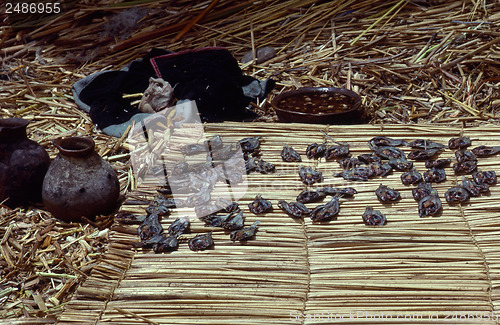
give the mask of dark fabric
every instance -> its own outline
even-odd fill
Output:
[[[134,61],[129,67],[128,71],[112,71],[99,75],[86,86],[80,93],[80,100],[90,106],[89,114],[93,122],[100,128],[128,121],[131,117],[140,112],[129,103],[139,98],[123,99],[121,95],[142,92],[149,86],[149,77],[161,77],[173,86],[175,95],[178,100],[186,99],[195,100],[203,122],[217,122],[227,120],[240,121],[252,119],[255,115],[246,108],[252,100],[256,102],[256,98],[245,96],[243,88],[252,83],[259,85],[263,88],[258,97],[264,98],[274,86],[274,81],[255,83],[257,79],[243,75],[236,60],[225,48],[206,48],[172,53],[164,50],[154,49],[141,60]],[[252,91],[251,94],[257,95],[259,91]]]

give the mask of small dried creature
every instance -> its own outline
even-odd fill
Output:
[[[285,212],[289,215],[296,218],[300,218],[304,215],[309,215],[311,212],[311,210],[305,206],[302,202],[289,202],[289,203],[281,199],[278,203],[278,207],[279,207]]]
[[[269,211],[272,210],[272,205],[270,201],[262,198],[261,194],[258,194],[254,200],[248,204],[249,209],[252,213],[257,214],[264,213]]]
[[[438,168],[430,168],[425,172],[423,173],[423,177],[425,181],[425,182],[432,183],[432,182],[437,183],[442,182],[446,180],[446,173],[444,169]]]
[[[254,236],[257,230],[260,223],[260,221],[256,220],[251,226],[238,230],[236,230],[230,233],[230,238],[233,242],[237,240],[240,241],[244,241],[248,240]]]
[[[469,192],[470,196],[475,197],[479,196],[481,192],[482,193],[490,191],[489,190],[489,185],[487,184],[479,184],[468,179],[463,176],[462,181],[462,187]]]
[[[370,226],[382,226],[386,224],[387,222],[385,215],[383,214],[378,210],[374,210],[372,206],[367,206],[365,211],[362,217],[364,224]]]
[[[238,143],[244,153],[254,153],[259,149],[260,145],[260,139],[259,135],[254,137],[250,137],[241,139]]]
[[[243,210],[240,210],[237,214],[230,219],[225,221],[222,226],[224,229],[231,230],[236,230],[241,229],[244,227],[244,223]]]
[[[171,198],[166,198],[162,195],[157,195],[150,203],[148,207],[146,208],[146,212],[149,214],[155,214],[158,216],[165,216],[170,214],[170,208],[175,208],[176,206],[175,201]]]
[[[429,195],[425,197],[420,200],[418,206],[419,216],[421,217],[434,216],[439,213],[439,212],[442,208],[442,203],[437,193],[437,191],[433,189],[430,195]]]
[[[321,182],[323,179],[322,173],[319,171],[314,170],[312,167],[308,166],[304,167],[305,166],[300,166],[299,169],[299,175],[303,183],[307,185],[311,185],[315,183]]]
[[[169,226],[168,231],[169,235],[172,236],[177,237],[189,230],[190,226],[190,224],[189,217],[185,216],[185,217],[178,218]]]
[[[421,173],[414,169],[410,170],[401,174],[401,180],[404,185],[416,184],[421,182],[423,178],[421,174]]]
[[[369,169],[370,167],[373,171],[374,176],[378,176],[382,177],[388,175],[393,169],[393,168],[389,163],[385,163],[376,162],[369,164]]]
[[[333,175],[338,177],[338,176],[342,177],[346,180],[355,181],[366,181],[371,177],[374,175],[374,170],[369,167],[357,167],[340,173],[336,173]]]
[[[380,184],[375,193],[378,198],[381,202],[393,202],[398,200],[401,198],[400,195],[399,191],[393,189],[387,186]]]
[[[452,138],[450,139],[448,143],[448,148],[453,150],[458,149],[462,149],[467,147],[471,145],[471,141],[469,137],[462,136],[464,137]]]
[[[469,174],[474,172],[477,168],[477,160],[467,160],[453,164],[453,170],[458,174]]]
[[[297,202],[306,203],[317,202],[323,200],[326,196],[328,194],[321,190],[314,191],[312,190],[304,190],[306,191],[302,191],[297,197],[296,200]]]
[[[337,196],[334,196],[329,202],[323,205],[320,205],[316,207],[311,211],[310,216],[311,220],[314,222],[322,221],[326,221],[336,217],[338,215],[339,211],[339,200]]]
[[[417,160],[428,160],[430,159],[437,154],[443,150],[439,148],[434,148],[432,149],[420,149],[412,151],[408,154],[408,158],[410,159]]]
[[[497,177],[495,171],[478,171],[472,174],[472,175],[474,182],[478,184],[482,184],[495,185],[497,182]]]
[[[310,159],[317,159],[323,157],[324,157],[326,149],[326,144],[324,143],[320,144],[315,143],[308,145],[308,146],[306,150],[306,156]]]
[[[408,144],[407,142],[403,140],[390,138],[383,136],[377,136],[368,141],[368,143],[371,148],[383,146],[407,146]]]
[[[429,140],[418,139],[414,141],[409,143],[409,146],[413,148],[420,149],[425,149],[423,150],[432,149],[444,149],[446,146],[442,144]]]
[[[162,237],[160,240],[153,244],[153,251],[156,253],[160,253],[173,251],[178,249],[179,242],[176,236],[160,236]]]
[[[455,151],[455,156],[458,163],[460,163],[466,161],[477,161],[477,156],[471,151],[461,149],[463,150],[459,150]]]
[[[433,189],[430,183],[428,183],[422,182],[418,184],[417,187],[412,190],[412,195],[416,201],[419,201],[425,197],[430,195],[431,194]]]
[[[371,154],[360,154],[362,155],[358,155],[357,159],[361,162],[366,163],[364,164],[379,163],[381,162],[380,156],[379,158],[377,155]]]
[[[189,240],[188,243],[189,248],[193,251],[200,251],[205,250],[213,246],[214,242],[212,236],[212,232],[207,232],[209,233],[201,234],[197,235]]]
[[[281,156],[283,161],[288,162],[302,162],[300,154],[290,146],[286,145],[285,145],[281,152]]]
[[[468,200],[470,195],[468,191],[462,187],[458,186],[450,188],[445,192],[445,198],[448,203],[452,203],[463,202]]]
[[[401,158],[397,159],[390,159],[389,162],[390,165],[397,170],[402,171],[406,171],[411,169],[412,167],[413,169],[413,163],[410,161],[406,160],[406,158]]]
[[[486,146],[482,145],[474,148],[471,150],[477,157],[488,157],[496,154],[500,152],[500,146]]]
[[[262,174],[266,174],[273,173],[275,170],[275,165],[262,159],[260,159],[257,163],[256,171],[257,171]]]
[[[221,227],[231,218],[237,213],[235,212],[229,212],[228,214],[224,215],[211,214],[209,215],[203,216],[199,218],[201,221],[205,222],[205,227]]]
[[[339,145],[334,145],[327,148],[324,155],[326,160],[336,159],[345,158],[349,153],[349,144],[341,144]]]
[[[340,166],[343,170],[348,170],[357,167],[361,164],[359,159],[357,158],[351,157],[347,157],[342,159],[337,160]]]
[[[450,158],[446,158],[446,159],[431,160],[427,160],[425,163],[425,167],[428,168],[443,168],[450,165],[451,164],[451,160]]]
[[[145,91],[138,106],[139,111],[146,113],[155,113],[160,111],[170,106],[172,106],[175,101],[174,89],[169,83],[161,78],[154,78],[150,77],[148,87]]]
[[[337,196],[342,197],[351,197],[358,193],[354,187],[337,188],[329,186],[322,187],[324,188],[319,189],[319,191],[327,195]]]
[[[406,156],[403,150],[400,149],[392,146],[382,146],[378,147],[374,147],[370,148],[375,152],[375,154],[384,159],[389,159],[387,160],[395,159],[406,160]]]
[[[146,217],[146,218],[142,224],[138,227],[138,232],[141,239],[142,240],[146,240],[151,238],[162,233],[163,229],[159,221],[159,216],[155,214],[151,214]]]

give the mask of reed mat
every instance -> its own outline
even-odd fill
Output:
[[[332,174],[341,171],[337,161],[307,160],[304,152],[309,143],[325,141],[324,131],[337,141],[348,142],[353,156],[369,152],[367,141],[378,134],[408,141],[423,138],[446,144],[450,138],[465,135],[471,138],[473,147],[481,145],[500,145],[500,128],[496,126],[464,128],[429,125],[337,126],[263,123],[223,123],[204,125],[207,136],[219,134],[225,142],[236,141],[248,136],[261,136],[261,157],[277,166],[275,173],[265,175],[252,173],[248,175],[246,193],[239,201],[248,225],[259,219],[261,223],[255,238],[245,243],[231,242],[227,233],[217,228],[206,228],[199,219],[192,219],[191,233],[182,235],[186,240],[199,233],[213,231],[214,249],[197,252],[190,251],[185,240],[181,242],[177,251],[161,254],[131,247],[139,239],[136,225],[115,223],[110,231],[109,249],[59,317],[59,324],[355,324],[445,324],[456,323],[497,324],[496,314],[499,310],[500,250],[498,239],[500,221],[499,186],[491,186],[490,192],[460,205],[450,205],[443,199],[444,192],[461,180],[450,167],[446,167],[447,181],[434,185],[443,203],[443,213],[437,217],[419,218],[416,204],[411,194],[412,186],[402,186],[399,172],[364,182],[348,182]],[[324,181],[317,185],[354,186],[358,192],[354,198],[341,198],[339,218],[328,222],[314,223],[308,218],[302,221],[289,217],[277,207],[278,200],[293,200],[304,187],[298,176],[298,165],[310,165],[323,172]],[[148,203],[156,194],[156,186],[142,184],[128,195],[122,210],[143,216]],[[381,227],[364,226],[361,216],[368,204],[387,215],[388,225]],[[382,183],[401,191],[402,199],[393,204],[380,204],[373,191]],[[259,193],[273,203],[273,211],[262,215],[251,215],[246,205]],[[291,145],[302,155],[302,163],[284,163],[279,154],[285,144]],[[500,171],[498,157],[479,158],[479,169]],[[453,151],[446,149],[438,158],[454,158]],[[423,162],[414,162],[416,169],[422,172],[426,170]],[[162,219],[164,229],[175,219],[171,217]],[[319,203],[306,204],[312,208]]]

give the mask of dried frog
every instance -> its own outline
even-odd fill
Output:
[[[296,218],[300,218],[304,215],[309,215],[311,211],[310,209],[306,207],[303,203],[299,202],[289,202],[289,203],[281,199],[278,203],[278,207],[279,207],[285,212],[289,215]]]
[[[416,149],[423,149],[425,150],[430,149],[444,149],[446,146],[442,144],[429,140],[418,139],[409,143],[409,146]]]
[[[334,196],[329,202],[323,205],[320,205],[316,207],[311,211],[310,216],[311,220],[314,222],[331,220],[337,216],[339,212],[339,200],[337,196]]]
[[[425,163],[425,167],[428,168],[443,168],[450,165],[451,164],[451,160],[450,158],[446,158],[446,159],[431,160],[427,160]]]
[[[145,240],[153,237],[162,233],[163,229],[159,221],[159,216],[155,214],[151,214],[146,217],[146,218],[142,224],[138,227],[138,232],[141,239],[141,240]]]
[[[326,144],[324,143],[320,144],[314,143],[307,146],[306,153],[307,158],[312,159],[317,159],[323,157],[324,157],[326,149]]]
[[[288,162],[302,162],[300,154],[290,146],[289,145],[285,145],[281,152],[281,156],[283,161]]]
[[[270,201],[262,198],[261,194],[258,194],[254,200],[248,204],[249,209],[252,213],[257,214],[268,212],[272,209],[272,205]]]
[[[327,194],[321,190],[315,190],[317,191],[309,190],[305,190],[298,194],[297,198],[296,199],[297,202],[306,203],[317,202],[323,200],[326,196]]]
[[[380,184],[375,193],[378,198],[381,202],[391,202],[399,200],[401,197],[399,191],[393,189],[387,186]]]
[[[335,173],[334,176],[338,177],[338,176],[342,177],[346,180],[355,181],[365,181],[367,180],[374,175],[374,170],[369,167],[358,167],[339,173]]]
[[[385,215],[383,214],[378,210],[374,210],[372,206],[367,206],[365,211],[362,217],[364,224],[370,226],[382,226],[386,224],[387,222]]]
[[[345,158],[349,153],[349,144],[342,144],[338,145],[334,145],[327,148],[325,152],[324,156],[326,160],[336,159]]]
[[[172,236],[177,237],[184,233],[188,231],[190,227],[190,222],[189,217],[185,216],[185,217],[178,218],[169,226],[168,231],[169,235]]]
[[[418,184],[417,187],[412,190],[412,195],[416,201],[419,201],[425,197],[430,195],[431,194],[433,189],[431,184],[429,183],[422,182]]]
[[[429,169],[423,173],[423,177],[425,182],[432,183],[432,182],[437,183],[442,182],[446,180],[446,173],[444,169],[440,168],[431,168]]]
[[[299,169],[299,175],[303,183],[307,185],[311,185],[315,183],[321,182],[323,179],[322,173],[319,171],[314,170],[312,167],[308,166],[300,166]]]
[[[248,240],[254,236],[257,230],[260,223],[260,221],[256,220],[251,226],[238,230],[236,230],[230,233],[230,238],[233,242],[237,240],[240,241],[244,241]]]
[[[242,229],[244,226],[244,222],[245,220],[243,216],[243,210],[240,210],[237,214],[230,219],[225,221],[222,226],[224,229],[231,230],[235,230]]]
[[[401,174],[401,180],[404,185],[416,184],[421,182],[423,178],[421,174],[421,173],[414,169],[410,170]]]
[[[494,185],[497,183],[497,179],[496,172],[494,171],[478,171],[472,174],[475,183],[479,184],[483,184]]]
[[[205,250],[213,246],[214,242],[212,236],[212,232],[207,232],[209,233],[201,234],[197,235],[189,240],[188,243],[190,250],[195,251],[200,251]]]
[[[408,144],[407,142],[403,140],[390,138],[383,136],[377,136],[368,141],[368,143],[371,148],[383,146],[407,146]]]
[[[470,195],[468,191],[462,187],[458,186],[450,188],[445,192],[445,198],[448,203],[450,203],[463,202],[468,200]]]
[[[448,143],[448,148],[453,150],[458,149],[462,149],[467,147],[471,145],[471,141],[469,137],[463,136],[461,137],[455,138],[451,138]]]
[[[482,145],[474,148],[471,150],[477,157],[487,157],[498,154],[500,151],[500,146],[486,146]]]
[[[432,190],[431,194],[425,197],[420,200],[418,206],[419,215],[422,219],[422,217],[433,216],[437,215],[441,210],[442,208],[442,203],[438,195],[436,190]]]

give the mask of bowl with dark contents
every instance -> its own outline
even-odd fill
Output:
[[[361,107],[361,99],[359,95],[352,91],[340,88],[322,87],[305,87],[282,93],[278,95],[272,100],[271,104],[276,112],[280,122],[312,123],[329,124],[351,124],[360,123],[362,118]]]

